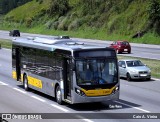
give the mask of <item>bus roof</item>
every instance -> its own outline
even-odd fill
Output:
[[[81,42],[77,40],[67,39],[63,39],[47,38],[33,37],[29,37],[27,38],[15,38],[12,40],[13,44],[26,47],[29,47],[41,49],[52,51],[56,50],[54,49],[59,49],[71,51],[79,50],[90,49],[98,49],[107,48],[112,50],[113,49],[106,46],[101,46],[93,45]]]

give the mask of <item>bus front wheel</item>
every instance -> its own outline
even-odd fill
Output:
[[[29,89],[28,84],[28,80],[26,74],[24,77],[23,85],[25,90],[28,91]]]
[[[61,86],[57,86],[56,89],[56,100],[58,104],[62,104],[62,95],[60,87]]]

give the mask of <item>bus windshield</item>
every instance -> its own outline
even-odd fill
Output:
[[[118,77],[117,64],[115,59],[89,59],[85,60],[81,59],[76,61],[76,68],[77,84],[80,85],[94,85],[105,84],[109,84],[113,83],[118,82]]]

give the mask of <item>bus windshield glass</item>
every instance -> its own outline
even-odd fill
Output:
[[[118,77],[117,64],[115,59],[84,59],[86,60],[81,59],[76,61],[76,68],[77,84],[80,85],[94,85],[105,84],[109,84],[118,82]]]

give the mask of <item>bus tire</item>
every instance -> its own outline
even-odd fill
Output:
[[[24,78],[23,83],[24,88],[27,92],[29,89],[28,84],[28,80],[26,75],[24,75],[24,76],[23,80]]]
[[[56,100],[58,104],[62,104],[62,95],[61,90],[59,84],[56,88]]]

